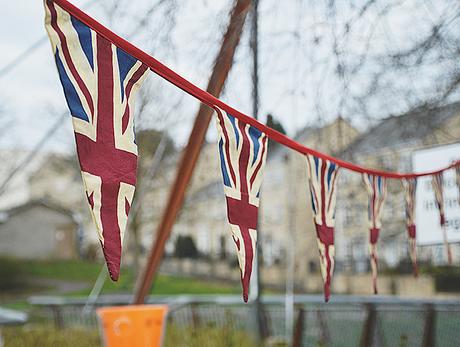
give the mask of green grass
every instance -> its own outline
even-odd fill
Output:
[[[212,294],[239,294],[241,289],[240,289],[239,285],[230,285],[226,283],[221,283],[196,279],[185,277],[179,277],[160,274],[157,278],[149,293],[156,295],[179,295],[183,294],[187,295]],[[134,276],[125,273],[120,278],[118,282],[113,282],[107,279],[102,290],[102,294],[127,293],[132,293],[135,280]],[[67,294],[68,295],[80,295],[84,296],[89,294],[91,288],[88,288]]]
[[[14,268],[13,274],[20,273],[21,282],[19,286],[22,290],[22,294],[57,294],[53,288],[43,288],[43,285],[39,285],[35,283],[37,279],[47,279],[72,282],[80,282],[87,283],[87,287],[83,289],[64,294],[65,295],[88,295],[103,265],[102,263],[94,263],[76,260],[70,260],[27,261],[7,259],[0,259],[0,269],[3,267]],[[185,277],[180,277],[160,274],[157,278],[151,290],[151,294],[164,295],[193,294],[236,294],[240,293],[240,287],[238,283],[232,284],[208,281]],[[107,277],[101,294],[122,293],[132,293],[135,282],[135,275],[131,268],[125,267],[121,270],[120,278],[117,282],[113,282]],[[7,293],[14,296],[18,289],[11,285]],[[0,281],[8,282],[7,276],[0,279]]]
[[[239,294],[241,290],[239,285],[231,285],[194,279],[177,277],[164,275],[159,275],[150,293],[161,295],[172,294]]]
[[[38,346],[43,347],[53,347],[57,346],[62,347],[93,347],[101,345],[99,335],[97,331],[90,331],[73,329],[57,330],[51,326],[43,325],[29,325],[31,326],[17,327],[6,327],[2,329],[2,333],[4,340],[5,346],[12,347]]]
[[[167,329],[164,347],[217,347],[256,347],[253,337],[246,332],[240,331],[236,331],[228,327],[221,328],[213,327],[200,327],[195,329],[191,328],[181,328],[171,325]]]
[[[22,327],[5,327],[2,331],[5,343],[5,346],[12,347],[34,346],[47,347],[91,347],[100,346],[100,339],[97,331],[91,331],[72,329],[57,330],[51,326],[45,325],[30,325]],[[204,327],[200,327],[196,329],[188,328],[179,328],[172,325],[167,327],[164,346],[168,347],[257,347],[251,336],[242,331],[235,331],[228,328]]]
[[[25,261],[21,261],[17,260],[17,263],[20,264],[26,274],[32,277],[55,279],[81,281],[86,281],[96,278],[103,264],[74,260],[59,260],[33,261],[29,260]]]

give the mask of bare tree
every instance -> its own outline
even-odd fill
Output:
[[[332,34],[332,51],[336,61],[335,73],[342,84],[342,94],[339,105],[339,112],[348,108],[348,114],[359,113],[363,115],[373,115],[382,116],[395,111],[405,111],[424,106],[430,107],[458,100],[460,95],[460,2],[453,0],[448,0],[441,3],[428,0],[369,0],[347,2],[348,6],[341,2],[329,1],[328,16]],[[347,16],[340,16],[338,11],[350,14]]]

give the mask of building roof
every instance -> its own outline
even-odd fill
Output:
[[[460,116],[460,102],[456,102],[445,106],[437,107],[430,107],[424,106],[398,116],[391,116],[383,120],[362,135],[342,152],[342,156],[346,157],[352,154],[363,154],[375,152],[383,148],[399,147],[403,144],[420,143],[436,129],[443,125],[446,121],[456,116]]]
[[[76,215],[71,211],[63,207],[57,205],[45,200],[32,200],[24,204],[17,206],[5,211],[0,211],[0,222],[4,222],[13,216],[21,213],[35,207],[43,207],[59,213],[63,214],[67,216],[71,219],[77,224],[78,224]]]
[[[322,134],[329,127],[334,126],[340,124],[346,125],[348,127],[354,127],[344,118],[340,116],[329,122],[322,125],[308,125],[297,131],[293,138],[293,140],[301,144],[307,143],[312,137],[316,136],[315,139]],[[277,144],[277,146],[273,146],[269,147],[268,160],[279,160],[283,158],[287,153],[291,153],[291,149],[283,145]],[[313,149],[318,150],[319,148],[314,147]],[[328,139],[323,142],[327,142],[331,139]]]

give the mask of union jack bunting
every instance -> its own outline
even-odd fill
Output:
[[[117,47],[52,1],[45,0],[45,9],[46,13],[45,24],[51,43],[56,65],[67,103],[71,113],[76,142],[77,151],[90,210],[96,227],[111,278],[117,281],[119,274],[123,236],[135,189],[137,165],[137,146],[135,142],[133,111],[133,97],[146,75],[147,69],[145,65]]]
[[[442,230],[444,243],[447,254],[448,263],[452,265],[452,256],[450,246],[447,239],[447,233],[445,223],[444,203],[443,184],[443,172],[432,175],[432,187],[434,192],[436,204],[438,208],[440,216],[440,223]]]
[[[254,127],[244,123],[216,107],[217,117],[217,127],[219,135],[218,147],[227,206],[227,214],[233,239],[236,246],[241,275],[244,302],[247,302],[249,285],[252,272],[254,255],[256,251],[259,196],[267,154],[267,139],[266,135]]]
[[[410,256],[413,266],[414,275],[418,277],[418,270],[416,256],[416,236],[415,213],[415,202],[417,182],[417,178],[408,178],[402,180],[403,188],[404,186],[405,196],[406,222],[407,231],[409,246],[409,252]]]
[[[329,301],[331,280],[334,269],[334,253],[335,255],[334,240],[335,212],[337,189],[337,180],[339,168],[335,163],[306,154],[308,179],[312,203],[313,213],[319,251],[321,271],[324,283],[324,290],[325,302]]]
[[[374,294],[378,294],[377,283],[377,278],[378,262],[377,249],[376,247],[381,227],[381,217],[386,194],[386,180],[384,177],[367,174],[363,174],[362,177],[368,193],[368,204],[369,236],[369,244],[370,260],[372,271],[372,278]]]

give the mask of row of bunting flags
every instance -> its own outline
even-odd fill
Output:
[[[305,155],[307,173],[317,239],[321,272],[324,282],[325,301],[329,301],[331,281],[334,269],[334,230],[338,175],[340,169],[347,169],[361,173],[368,195],[369,248],[374,293],[377,293],[377,244],[381,227],[381,218],[387,190],[387,179],[401,179],[405,193],[407,232],[410,256],[417,275],[415,211],[415,200],[417,177],[431,175],[449,262],[453,260],[446,235],[443,196],[443,172],[448,169],[456,168],[457,183],[460,189],[460,161],[436,172],[417,174],[404,174],[384,172],[363,168],[328,156],[301,145],[232,108],[192,84],[148,55],[115,34],[65,0],[45,0],[45,24],[51,43],[55,62],[66,100],[72,116],[77,151],[89,206],[98,234],[111,278],[116,281],[119,276],[123,236],[136,185],[137,157],[133,116],[133,98],[146,76],[149,69],[215,109],[217,116],[218,146],[230,231],[236,247],[240,270],[244,302],[248,300],[248,290],[256,252],[259,197],[267,155],[268,137]]]

